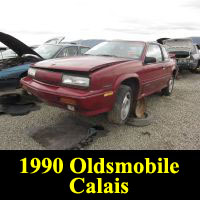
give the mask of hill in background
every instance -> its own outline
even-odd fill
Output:
[[[78,44],[82,44],[80,45],[91,47],[91,48],[102,42],[107,41],[103,39],[89,39],[87,40],[82,40],[72,41]]]

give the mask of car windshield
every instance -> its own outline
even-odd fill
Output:
[[[17,55],[13,50],[9,49],[4,51],[0,54],[2,54],[2,58],[5,59],[17,57]]]
[[[62,47],[63,46],[57,45],[46,44],[39,46],[40,47],[34,49],[35,53],[36,52],[45,59],[50,59],[54,57]]]
[[[107,56],[120,57],[132,59],[140,59],[144,48],[144,43],[140,42],[119,41],[118,41],[112,41],[108,42],[103,42],[94,47],[85,53],[86,55],[103,56]]]

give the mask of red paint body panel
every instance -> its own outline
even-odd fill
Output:
[[[45,83],[41,83],[35,80],[30,77],[26,77],[20,81],[23,85],[23,88],[27,90],[33,94],[35,96],[36,96],[43,101],[53,106],[59,107],[62,108],[67,109],[67,105],[63,104],[58,100],[62,97],[64,97],[69,98],[74,100],[77,102],[76,111],[80,112],[80,113],[88,116],[95,115],[105,112],[108,112],[112,106],[113,99],[113,96],[104,97],[104,92],[103,90],[95,91],[91,91],[79,90],[75,89],[49,85]]]
[[[139,84],[139,91],[137,99],[147,96],[159,91],[167,86],[168,82],[172,76],[173,72],[175,69],[175,62],[171,59],[165,62],[150,64],[144,64],[144,60],[146,52],[147,45],[146,45],[142,56],[140,60],[133,60],[121,58],[98,56],[86,56],[69,58],[65,58],[46,61],[39,62],[32,66],[38,70],[34,78],[28,76],[21,80],[23,87],[34,95],[51,105],[67,109],[67,106],[59,101],[61,97],[64,97],[72,99],[76,101],[76,111],[88,116],[96,115],[105,112],[109,112],[112,108],[115,102],[115,96],[118,88],[123,81],[131,78],[137,80]],[[86,89],[76,88],[72,88],[62,85],[61,82],[63,73],[67,74],[70,73],[77,75],[87,75],[90,79],[90,87]],[[108,92],[113,90],[113,95],[104,97],[105,92]]]

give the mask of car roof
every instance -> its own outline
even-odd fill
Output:
[[[118,39],[120,40],[108,40],[104,42],[134,42],[143,43],[147,43],[144,41],[138,41],[134,40],[136,41],[132,40],[124,40]]]

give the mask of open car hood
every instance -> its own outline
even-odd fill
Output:
[[[14,51],[17,55],[21,57],[22,55],[27,54],[32,54],[37,56],[41,58],[42,60],[43,58],[41,56],[32,49],[17,39],[10,35],[6,34],[2,32],[0,32],[0,42],[2,43]]]
[[[156,40],[158,43],[163,44],[164,41],[169,39],[171,38],[160,38]]]
[[[194,48],[193,43],[191,39],[171,39],[163,41],[163,43],[165,47],[169,52],[174,51],[192,51]]]

